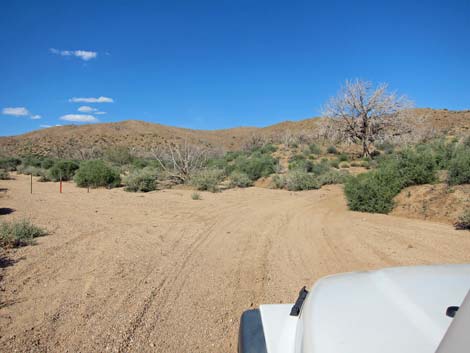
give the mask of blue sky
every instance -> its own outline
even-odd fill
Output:
[[[18,1],[3,0],[0,6],[0,135],[11,135],[58,124],[81,123],[74,120],[108,122],[135,119],[191,128],[212,129],[239,126],[264,126],[284,120],[297,120],[318,115],[324,102],[337,91],[345,79],[362,78],[377,82],[388,82],[391,88],[408,95],[419,107],[470,109],[470,1],[242,1],[118,1]],[[109,102],[71,102],[74,97]]]

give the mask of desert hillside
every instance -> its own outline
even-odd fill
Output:
[[[321,118],[311,118],[298,121],[286,121],[263,128],[247,127],[242,127],[220,130],[197,130],[173,127],[164,125],[132,120],[115,123],[110,123],[87,125],[72,125],[55,127],[34,131],[23,135],[7,137],[0,137],[0,154],[11,155],[17,155],[27,153],[34,153],[44,155],[53,155],[59,152],[66,154],[79,148],[99,148],[104,149],[117,145],[123,145],[141,150],[145,150],[167,141],[186,140],[194,144],[199,144],[214,148],[229,150],[239,149],[246,141],[254,135],[258,135],[268,138],[279,138],[287,133],[301,133],[318,137]],[[410,126],[436,134],[459,135],[470,133],[470,110],[464,111],[456,111],[425,109],[413,109],[409,115]]]

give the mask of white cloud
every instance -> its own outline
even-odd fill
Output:
[[[24,107],[7,107],[2,109],[2,114],[6,115],[19,116],[25,116],[30,115],[30,112]]]
[[[74,97],[69,99],[69,102],[78,103],[82,102],[87,103],[113,103],[114,101],[113,99],[108,97],[101,96],[97,98],[92,97],[86,98]]]
[[[29,117],[33,120],[37,120],[42,118],[41,115],[35,114],[37,115],[32,115]]]
[[[99,111],[94,112],[95,115],[100,115],[107,114],[107,112]]]
[[[92,123],[100,121],[92,115],[72,114],[66,114],[68,115],[64,115],[59,118],[61,120],[73,122],[83,122]]]
[[[80,112],[94,112],[98,110],[98,109],[88,106],[80,106],[77,110]]]
[[[52,125],[41,124],[40,127],[43,128],[50,128],[51,126]]]
[[[79,58],[85,61],[88,61],[97,57],[98,53],[93,51],[79,50],[59,50],[54,48],[50,48],[50,52],[57,55],[66,56],[74,56]]]

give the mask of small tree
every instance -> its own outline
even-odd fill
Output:
[[[158,162],[164,171],[168,172],[170,176],[178,181],[183,183],[187,181],[195,171],[199,170],[207,163],[208,151],[206,148],[189,144],[186,140],[182,143],[177,144],[175,143],[168,143],[162,148],[159,146],[151,150],[154,157]]]
[[[395,92],[389,93],[387,84],[381,84],[375,88],[370,82],[359,80],[353,81],[347,81],[336,97],[332,97],[325,106],[323,114],[338,136],[345,137],[354,143],[362,145],[362,156],[370,156],[370,149],[374,142],[379,139],[388,132],[393,131],[399,127],[399,122],[397,118],[402,111],[408,108],[412,107],[412,103],[404,96],[397,96]]]

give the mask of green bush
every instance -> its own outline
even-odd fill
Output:
[[[389,164],[385,163],[382,167],[379,162],[379,168],[396,168],[399,173],[403,187],[431,183],[435,182],[437,180],[436,173],[437,168],[435,160],[431,154],[425,151],[421,153],[409,149],[399,152],[396,156]]]
[[[197,192],[193,192],[191,195],[191,198],[194,200],[200,200],[202,199],[201,195]]]
[[[17,171],[19,174],[30,175],[35,176],[42,177],[47,175],[47,170],[43,169],[39,167],[31,166],[27,166],[21,165],[17,167]]]
[[[289,160],[289,164],[288,166],[289,170],[302,170],[306,172],[312,172],[314,165],[312,161],[311,160],[307,160],[304,155],[295,155]]]
[[[334,170],[330,170],[322,174],[317,177],[317,184],[320,186],[332,184],[342,184],[346,182],[348,177],[349,177],[349,173],[344,171],[339,172],[339,171]]]
[[[119,173],[114,169],[110,167],[101,160],[89,160],[81,163],[79,168],[76,173],[74,179],[75,183],[80,187],[105,187],[110,188],[114,187],[119,186],[121,181]]]
[[[6,157],[8,158],[4,158],[0,159],[0,169],[3,169],[7,171],[15,171],[18,165],[19,166],[21,164],[21,160],[17,158],[11,157]]]
[[[129,148],[125,146],[116,146],[106,151],[105,155],[105,159],[112,163],[116,165],[121,166],[132,163],[134,158],[132,154],[131,153]]]
[[[348,203],[349,209],[356,211],[379,213],[387,213],[391,211],[394,204],[393,199],[400,191],[402,187],[399,174],[391,169],[384,170],[376,170],[372,172],[361,174],[357,176],[348,178],[345,184],[345,193]]]
[[[285,177],[284,186],[290,191],[298,191],[303,190],[318,189],[320,186],[317,181],[314,175],[300,170],[293,170],[288,172]]]
[[[62,160],[54,163],[52,167],[49,170],[49,175],[50,179],[54,181],[58,181],[62,178],[63,181],[67,181],[72,179],[75,173],[79,168],[78,163],[68,160]]]
[[[330,165],[327,160],[323,160],[319,163],[315,163],[312,167],[311,171],[314,175],[318,175],[317,176],[327,172],[331,169],[330,166]]]
[[[466,147],[459,147],[456,151],[454,156],[449,164],[449,174],[448,181],[450,185],[463,184],[470,184],[470,148]]]
[[[41,167],[42,159],[41,157],[34,155],[26,155],[22,157],[22,162],[21,164],[25,167],[26,167],[30,166],[39,168]]]
[[[237,158],[229,170],[230,173],[236,170],[244,173],[248,175],[251,180],[256,180],[262,177],[266,177],[275,172],[278,163],[276,159],[275,159],[269,155],[264,155],[259,153],[255,153],[249,157],[247,157],[242,155]]]
[[[252,181],[247,174],[239,171],[235,171],[230,174],[230,187],[248,187],[252,185],[253,183]]]
[[[343,153],[339,155],[338,158],[340,162],[344,162],[349,161],[349,156],[347,154]]]
[[[153,191],[157,189],[158,176],[158,172],[155,168],[147,167],[146,168],[139,170],[138,169],[133,171],[127,176],[124,178],[125,190],[132,192],[146,192]]]
[[[23,220],[8,222],[4,222],[0,223],[0,247],[5,248],[17,247],[26,245],[34,243],[34,238],[48,234],[45,230],[32,224],[29,220],[23,219]]]
[[[199,190],[207,190],[213,192],[219,191],[218,184],[223,180],[224,176],[223,170],[215,169],[204,169],[194,174],[191,178],[191,184]]]
[[[340,168],[344,168],[342,169],[347,168],[348,168],[351,166],[347,163],[344,162],[340,164]]]
[[[46,170],[51,168],[57,162],[54,159],[50,158],[44,158],[41,162],[41,168],[46,169]]]
[[[10,175],[8,171],[4,169],[0,169],[0,180],[8,180],[10,179]]]
[[[467,209],[462,213],[454,224],[455,228],[459,230],[470,230],[470,209]]]
[[[309,144],[309,149],[310,153],[318,155],[322,152],[320,147],[313,143]]]
[[[332,154],[337,154],[338,152],[336,147],[332,145],[327,148],[327,153]]]
[[[329,163],[331,167],[338,169],[339,167],[339,162],[336,158],[335,160],[331,160]]]

